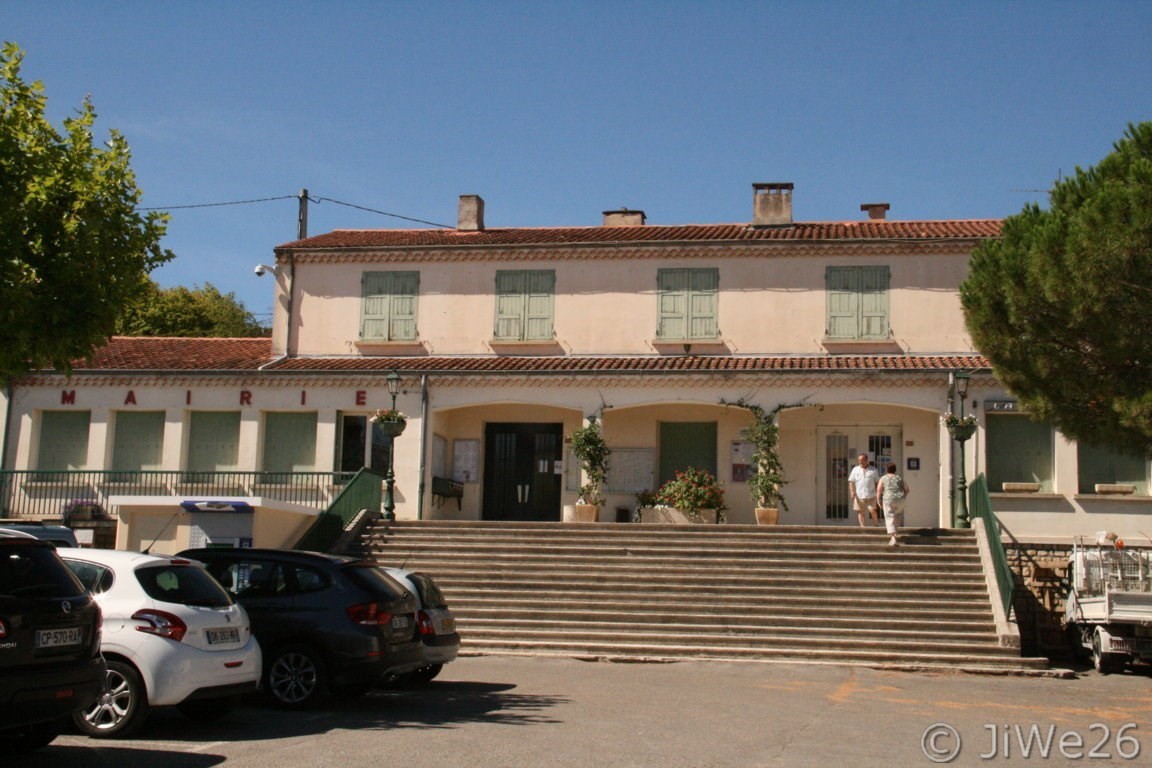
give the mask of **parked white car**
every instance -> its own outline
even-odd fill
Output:
[[[456,618],[449,608],[439,588],[432,577],[426,574],[397,568],[384,567],[384,571],[414,595],[418,599],[417,628],[424,648],[424,663],[420,668],[396,677],[392,682],[401,684],[422,683],[429,682],[441,672],[443,665],[457,659],[460,643],[460,636],[457,631]]]
[[[74,720],[80,731],[97,738],[124,737],[140,726],[153,706],[174,706],[193,719],[212,719],[229,713],[243,694],[257,690],[262,670],[261,649],[252,634],[248,615],[198,562],[180,558],[110,550],[64,548],[57,552],[94,596],[103,611],[102,651],[108,666],[108,688],[92,707],[75,714]]]

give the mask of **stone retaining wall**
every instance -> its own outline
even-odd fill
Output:
[[[1041,545],[1013,542],[1005,544],[1009,563],[1014,573],[1017,587],[1014,604],[1016,618],[1020,632],[1022,656],[1070,657],[1072,650],[1062,625],[1065,608],[1067,564],[1072,549],[1072,545],[1050,544]]]

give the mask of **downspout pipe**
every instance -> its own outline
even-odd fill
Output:
[[[427,444],[429,427],[428,375],[424,373],[421,377],[421,422],[419,476],[418,490],[417,519],[422,521],[426,488],[426,482],[425,478],[426,472],[427,452],[426,448]]]

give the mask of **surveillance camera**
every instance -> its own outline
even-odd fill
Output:
[[[266,267],[262,264],[258,264],[254,269],[255,275],[259,277],[264,275],[266,272]]]

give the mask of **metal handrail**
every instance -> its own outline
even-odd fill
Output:
[[[1006,615],[1010,614],[1012,608],[1015,589],[1015,580],[1000,533],[1000,524],[993,511],[986,476],[981,474],[968,486],[969,502],[969,513],[971,518],[979,518],[983,520],[993,564],[996,581]]]
[[[363,468],[348,482],[336,498],[305,533],[292,549],[323,552],[329,550],[336,542],[345,529],[362,510],[377,512],[381,509],[382,497],[382,487],[385,477],[367,468]]]
[[[111,496],[166,496],[187,499],[202,497],[263,497],[325,510],[356,474],[351,472],[277,472],[243,471],[199,472],[162,470],[136,471],[92,470],[1,470],[0,475],[0,517],[69,520],[73,516],[115,518],[116,511],[109,502]]]

